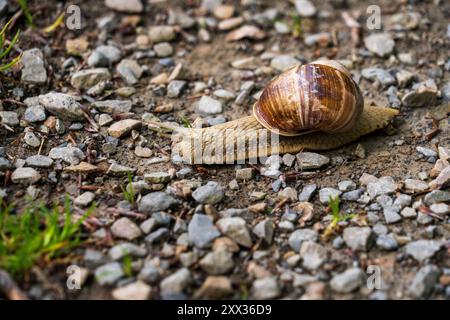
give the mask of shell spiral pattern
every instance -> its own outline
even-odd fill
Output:
[[[253,108],[253,113],[255,117],[264,127],[281,135],[288,136],[300,135],[316,131],[321,131],[329,133],[336,133],[347,132],[353,128],[361,115],[364,107],[363,97],[357,85],[352,79],[348,70],[342,65],[335,61],[318,61],[312,63],[294,67],[281,74],[272,80],[264,90],[260,98]]]

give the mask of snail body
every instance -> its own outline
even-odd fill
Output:
[[[173,138],[172,155],[179,156],[177,160],[193,164],[201,163],[212,164],[232,163],[269,156],[273,154],[294,153],[304,150],[327,150],[337,148],[385,126],[398,113],[396,109],[365,106],[361,91],[353,80],[349,71],[337,61],[325,60],[291,68],[270,81],[253,107],[253,115],[211,127],[182,129]]]

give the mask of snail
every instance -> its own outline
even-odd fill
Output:
[[[263,158],[273,154],[296,153],[305,150],[326,150],[338,148],[378,129],[385,127],[398,112],[394,109],[364,105],[364,99],[358,86],[347,69],[339,62],[332,60],[320,60],[308,64],[296,66],[282,73],[270,81],[263,91],[259,99],[253,106],[253,115],[205,128],[179,128],[173,138],[172,155],[177,155],[179,160],[193,164],[203,163],[208,164],[219,164],[241,162],[247,159]],[[155,124],[160,129],[176,130],[174,127]]]

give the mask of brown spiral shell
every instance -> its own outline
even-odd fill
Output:
[[[271,81],[264,90],[259,100],[254,104],[253,115],[264,127],[281,135],[288,136],[300,135],[315,131],[321,131],[329,133],[337,133],[349,131],[353,127],[363,111],[364,103],[360,90],[351,77],[350,72],[339,62],[331,60],[325,60],[294,67],[282,73]]]

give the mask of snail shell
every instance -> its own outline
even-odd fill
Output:
[[[325,60],[294,67],[284,72],[272,80],[264,90],[260,98],[254,105],[253,114],[260,124],[269,130],[285,136],[294,136],[316,131],[321,131],[329,133],[339,133],[351,130],[354,126],[363,112],[364,102],[360,90],[351,77],[350,72],[339,62],[331,60]]]

